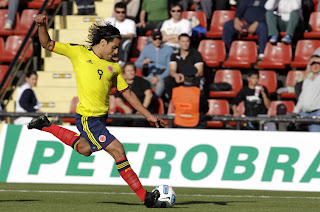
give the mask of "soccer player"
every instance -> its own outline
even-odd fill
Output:
[[[68,57],[71,61],[75,72],[79,99],[76,112],[76,126],[80,132],[80,136],[74,132],[51,123],[44,114],[34,118],[28,125],[28,129],[36,129],[49,132],[81,154],[89,157],[93,152],[98,151],[103,149],[107,152],[115,159],[117,168],[121,176],[147,207],[153,207],[159,196],[159,191],[147,192],[142,186],[138,177],[132,169],[126,157],[123,146],[106,128],[106,122],[109,105],[109,99],[110,83],[113,82],[129,103],[138,111],[157,127],[161,126],[165,126],[165,122],[158,117],[151,114],[140,102],[136,96],[130,89],[123,77],[120,67],[117,62],[112,60],[112,56],[117,54],[121,39],[120,33],[118,29],[109,24],[102,26],[94,24],[89,28],[88,42],[92,45],[89,47],[68,43],[64,44],[51,40],[47,30],[45,15],[40,14],[35,17],[35,21],[38,26],[39,39],[43,48]]]

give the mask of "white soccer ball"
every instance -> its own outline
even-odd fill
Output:
[[[156,187],[152,191],[157,190],[160,192],[160,196],[155,204],[155,207],[158,208],[169,208],[174,206],[176,201],[176,194],[172,187],[168,185],[160,185]]]

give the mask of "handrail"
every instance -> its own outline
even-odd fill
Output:
[[[1,95],[0,96],[0,102],[3,102],[4,99],[8,90],[8,89],[12,83],[22,63],[28,49],[32,43],[31,41],[27,46],[26,46],[30,37],[31,37],[34,30],[36,26],[35,22],[33,22],[24,39],[17,53],[12,61],[9,66],[8,70],[5,75],[3,79],[0,83],[0,91],[3,91]],[[52,5],[54,1],[54,0],[45,0],[41,7],[40,8],[38,14],[42,14],[47,6],[49,1],[52,1],[49,7],[50,9]],[[11,76],[12,76],[9,83],[8,82],[8,86],[4,88],[5,85],[10,75]],[[20,61],[19,62],[19,58],[25,48],[26,48],[25,52],[22,57]],[[27,69],[31,63],[31,59],[30,57],[28,62],[27,60],[27,65]],[[20,82],[23,77],[25,73],[25,69],[17,84]],[[56,10],[59,10],[62,4],[62,2],[60,2]],[[50,21],[50,24],[52,24],[52,21]],[[4,104],[4,108],[6,105],[8,104]]]

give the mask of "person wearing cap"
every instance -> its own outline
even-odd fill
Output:
[[[175,52],[171,55],[169,67],[170,71],[170,76],[165,79],[165,95],[167,100],[170,100],[172,95],[172,90],[173,88],[183,84],[185,80],[183,73],[182,75],[182,70],[186,68],[194,67],[197,69],[197,73],[195,74],[195,78],[194,82],[196,86],[200,87],[201,91],[203,88],[204,80],[203,76],[204,66],[203,60],[200,52],[195,49],[190,47],[191,43],[191,39],[189,35],[184,33],[184,34],[179,35],[179,39],[180,49],[179,51]]]
[[[180,34],[185,33],[191,36],[192,34],[191,22],[189,20],[185,19],[182,18],[182,7],[179,3],[175,2],[170,5],[170,12],[171,18],[168,20],[164,21],[164,22],[160,30],[162,34],[165,44],[172,47],[176,49],[179,49],[180,47],[178,38]]]
[[[303,117],[309,117],[320,116],[320,56],[318,55],[312,55],[310,58],[308,65],[310,68],[310,73],[308,73],[302,84],[302,90],[299,96],[298,102],[297,103],[292,113],[296,113]],[[307,129],[311,132],[320,132],[320,125],[318,124],[310,124]]]
[[[185,79],[183,85],[173,88],[172,95],[172,102],[175,109],[175,123],[178,127],[189,128],[206,128],[205,114],[207,113],[209,109],[206,95],[202,92],[200,88],[194,85],[195,77],[198,71],[194,66],[190,66],[182,70],[181,74],[183,74]]]
[[[117,55],[118,59],[118,63],[122,68],[124,65],[128,60],[128,58],[130,51],[133,39],[136,37],[136,28],[135,23],[132,19],[126,18],[126,4],[122,2],[120,2],[114,5],[114,13],[115,17],[112,17],[108,18],[104,21],[104,25],[108,22],[119,30],[122,37],[122,42]]]
[[[169,76],[169,67],[170,57],[174,49],[170,47],[163,44],[162,39],[162,35],[160,31],[154,30],[152,33],[151,38],[152,42],[146,45],[143,49],[134,65],[138,68],[146,68],[147,72],[145,78],[148,82],[149,81],[152,87],[155,88],[155,97],[162,97],[165,88],[164,79]]]

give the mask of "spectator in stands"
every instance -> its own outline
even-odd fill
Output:
[[[181,34],[178,39],[179,39],[180,49],[178,52],[174,52],[171,56],[170,62],[169,66],[170,74],[165,80],[165,95],[168,101],[170,100],[172,95],[172,90],[173,88],[183,84],[185,81],[184,75],[182,74],[182,70],[187,68],[194,67],[197,69],[197,73],[195,75],[194,85],[198,86],[203,91],[204,79],[202,78],[204,71],[204,65],[202,57],[200,53],[195,49],[190,47],[191,45],[191,37],[187,34]]]
[[[153,1],[147,0],[143,0],[142,3],[141,10],[139,18],[139,23],[135,26],[137,26],[138,35],[145,35],[145,34],[148,30],[152,30],[156,29],[160,30],[162,23],[169,18],[168,13],[168,0],[159,0]],[[147,18],[147,23],[146,20],[146,16]]]
[[[162,36],[160,31],[154,30],[151,37],[152,43],[147,44],[143,49],[138,58],[135,64],[137,68],[144,68],[145,79],[149,81],[154,89],[155,87],[155,97],[162,97],[165,88],[164,79],[169,76],[169,64],[171,55],[173,51],[172,47],[167,46],[162,43]]]
[[[117,3],[122,2],[126,4],[126,11],[127,17],[135,21],[136,21],[140,6],[140,0],[114,0],[114,4],[116,5]]]
[[[20,1],[21,0],[3,0],[0,2],[0,6],[1,8],[9,6],[8,7],[8,14],[5,22],[4,29],[8,30],[12,30],[14,27],[17,12],[19,7]]]
[[[170,46],[176,49],[180,48],[178,37],[180,34],[185,33],[191,36],[192,34],[191,22],[189,20],[185,19],[182,18],[182,7],[180,4],[176,3],[172,3],[170,6],[170,12],[171,18],[168,20],[164,21],[160,31],[161,31],[163,37],[163,41],[164,41],[166,45]]]
[[[36,72],[34,71],[29,71],[26,75],[25,79],[25,83],[18,87],[17,92],[15,107],[15,112],[24,112],[22,113],[29,112],[41,112],[40,110],[40,106],[38,102],[34,92],[31,87],[35,87],[37,83],[38,76]],[[20,117],[14,120],[14,124],[19,125],[24,125],[29,123],[32,119],[32,117]]]
[[[115,17],[107,18],[104,23],[104,26],[108,21],[112,25],[116,27],[120,31],[122,38],[122,42],[117,55],[118,59],[118,64],[119,64],[121,68],[127,62],[129,55],[133,39],[135,38],[136,34],[136,28],[135,23],[133,20],[126,18],[126,4],[122,2],[120,2],[115,5],[114,9]]]
[[[238,117],[241,115],[237,109],[238,104],[243,101],[244,101],[245,109],[245,115],[248,116],[257,116],[263,114],[267,114],[268,109],[270,106],[270,100],[268,96],[268,91],[266,87],[264,86],[258,85],[259,77],[259,72],[256,70],[252,70],[248,72],[247,81],[248,81],[248,85],[243,87],[239,92],[236,97],[233,101],[232,104],[233,116]],[[248,129],[257,129],[256,125],[249,122],[248,125]]]
[[[77,15],[96,15],[95,10],[94,0],[75,0],[76,4],[77,4],[77,8],[78,12]]]
[[[233,40],[235,35],[243,36],[247,36],[247,34],[258,34],[258,41],[259,47],[258,54],[259,52],[258,59],[262,60],[264,56],[264,52],[265,46],[268,40],[267,27],[265,20],[265,13],[266,11],[264,7],[266,0],[243,0],[239,6],[238,6],[236,11],[234,20],[227,21],[224,25],[223,30],[222,40],[223,40],[226,46],[227,55],[228,54]]]
[[[286,44],[291,44],[294,34],[300,22],[302,25],[301,8],[301,0],[267,0],[265,7],[266,11],[267,9],[266,16],[266,20],[268,28],[268,34],[270,37],[269,42],[273,44],[277,44],[279,37],[279,32],[286,32],[286,35],[280,40]]]
[[[181,70],[185,80],[183,84],[179,87],[173,88],[172,95],[172,102],[175,108],[175,122],[179,127],[196,128],[206,128],[206,123],[205,116],[209,109],[208,102],[206,97],[203,91],[199,87],[195,86],[193,82],[198,71],[194,66],[189,66],[186,68]]]
[[[318,55],[312,55],[310,58],[309,62],[310,68],[310,72],[307,76],[307,78],[303,81],[302,88],[298,101],[294,109],[293,113],[298,113],[300,116],[305,117],[309,117],[320,116],[320,95],[319,97],[320,91],[320,56]],[[309,131],[314,132],[320,132],[320,125],[318,124],[310,124],[308,127]]]
[[[151,104],[152,98],[153,95],[151,90],[150,83],[141,77],[135,76],[136,72],[136,68],[134,64],[131,62],[129,62],[124,65],[123,69],[123,73],[125,80],[130,87],[130,88],[136,95],[145,108],[149,108],[147,109],[151,112],[153,112]],[[124,114],[130,114],[137,113],[137,111],[133,108],[130,105],[119,91],[116,91],[115,96],[116,106],[122,110]],[[134,126],[148,126],[148,122],[145,120],[138,120],[131,124]],[[121,125],[125,125],[126,124],[121,123]]]

